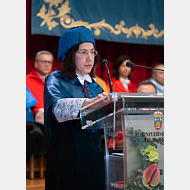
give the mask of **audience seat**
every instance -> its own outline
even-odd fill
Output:
[[[34,156],[32,153],[31,159],[29,164],[30,166],[30,179],[32,179],[33,181],[34,177],[34,172],[35,168],[34,170],[35,166],[35,163],[34,165],[35,161]],[[39,160],[39,164],[40,178],[43,178],[44,176],[44,155],[40,157]]]

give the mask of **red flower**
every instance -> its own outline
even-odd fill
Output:
[[[149,185],[153,187],[158,185],[160,181],[160,170],[157,164],[153,163],[150,164],[150,165],[146,167],[143,173],[142,180],[144,186],[146,187],[150,186]]]

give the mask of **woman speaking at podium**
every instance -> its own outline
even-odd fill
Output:
[[[58,70],[48,75],[45,81],[44,96],[45,136],[50,143],[47,158],[45,188],[47,190],[97,190],[101,190],[103,186],[103,157],[100,130],[92,129],[82,130],[79,115],[79,110],[83,107],[94,101],[107,95],[93,78],[95,77],[94,70],[99,60],[98,53],[95,48],[95,42],[91,32],[88,28],[82,27],[74,27],[67,30],[63,33],[59,40],[58,53],[58,58],[60,62],[64,62],[63,66]]]

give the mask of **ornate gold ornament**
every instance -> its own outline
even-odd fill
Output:
[[[36,16],[38,16],[44,19],[40,26],[41,28],[46,22],[49,30],[50,31],[55,27],[60,24],[65,28],[69,28],[79,26],[84,26],[90,29],[93,28],[95,29],[94,34],[94,35],[98,36],[102,33],[100,29],[105,30],[105,28],[109,30],[116,35],[118,35],[122,33],[127,34],[125,38],[133,37],[133,32],[137,39],[141,34],[141,38],[143,38],[147,39],[147,36],[151,36],[152,35],[156,38],[162,37],[163,34],[164,36],[164,30],[158,31],[152,23],[150,24],[149,25],[150,30],[145,30],[137,25],[130,28],[124,28],[125,24],[126,23],[122,20],[119,24],[116,24],[114,29],[110,24],[109,24],[105,22],[105,19],[102,19],[102,21],[95,23],[93,23],[89,24],[89,22],[85,22],[80,20],[76,21],[68,15],[66,14],[71,13],[71,9],[69,6],[69,1],[67,0],[63,3],[62,4],[63,0],[44,0],[45,3],[49,3],[49,6],[48,13],[46,8],[44,2],[39,12]],[[55,10],[51,7],[54,5],[56,7],[60,14],[56,14]],[[59,23],[52,19],[54,19],[55,18],[60,18],[60,23]],[[60,3],[61,7],[57,8]]]

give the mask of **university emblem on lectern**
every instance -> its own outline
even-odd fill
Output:
[[[160,130],[162,125],[162,114],[163,116],[162,112],[158,112],[160,111],[154,113],[154,126],[156,130]]]

